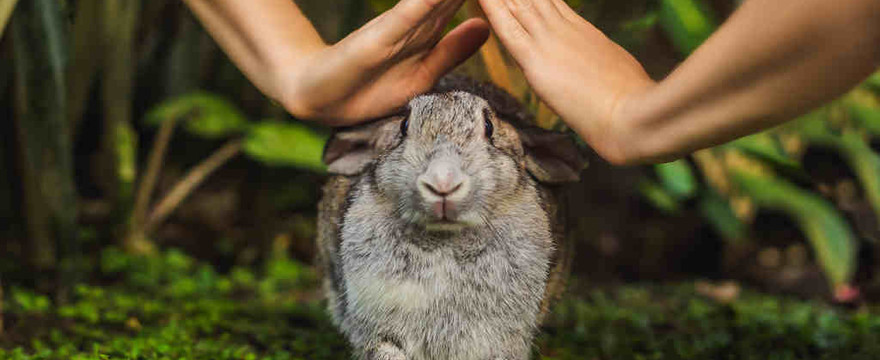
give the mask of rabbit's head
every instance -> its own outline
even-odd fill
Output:
[[[553,184],[578,180],[583,161],[577,147],[567,135],[532,127],[516,127],[496,114],[485,99],[467,92],[455,91],[418,96],[412,100],[404,113],[363,125],[338,131],[329,141],[325,149],[324,159],[330,173],[351,176],[372,175],[367,179],[375,193],[396,205],[395,216],[408,223],[432,230],[451,231],[487,223],[494,213],[512,205],[525,187],[532,187],[536,179],[539,183]]]

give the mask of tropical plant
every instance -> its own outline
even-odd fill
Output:
[[[756,208],[772,209],[786,214],[800,227],[837,298],[844,301],[853,294],[852,282],[857,264],[857,251],[860,241],[840,207],[819,191],[818,180],[809,177],[804,157],[807,148],[821,147],[838,153],[855,175],[876,216],[880,215],[880,154],[871,148],[870,141],[880,134],[880,105],[877,85],[878,73],[854,90],[830,104],[784,126],[746,137],[721,146],[696,152],[690,158],[655,166],[656,179],[645,179],[643,194],[659,208],[674,213],[684,200],[696,198],[703,216],[733,245],[747,238]],[[663,0],[657,14],[658,22],[683,56],[690,53],[714,31],[717,24],[708,7],[697,0]],[[692,170],[692,164],[706,181],[700,182]]]
[[[321,173],[325,169],[321,159],[324,144],[327,137],[322,133],[299,123],[271,119],[258,122],[249,122],[241,111],[233,104],[221,96],[200,91],[174,98],[158,105],[148,113],[145,119],[146,125],[159,128],[147,162],[147,169],[140,181],[125,243],[133,252],[152,252],[152,247],[147,236],[168,217],[181,202],[211,174],[234,157],[242,153],[255,160],[270,166],[290,166]],[[209,140],[221,140],[225,142],[209,156],[194,166],[149,210],[149,203],[175,128],[180,126],[190,135]]]

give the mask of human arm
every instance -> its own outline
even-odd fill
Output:
[[[493,28],[521,67],[537,94],[602,156],[613,163],[627,164],[670,160],[696,150],[728,141],[779,124],[835,98],[861,81],[880,65],[880,3],[875,0],[748,0],[702,45],[664,80],[654,83],[632,56],[575,13],[561,0],[480,0]]]
[[[334,125],[348,125],[387,114],[404,105],[412,96],[429,90],[437,79],[474,53],[488,36],[488,25],[480,19],[467,20],[443,37],[445,26],[464,0],[404,0],[336,44],[326,44],[292,0],[184,0],[212,36],[244,74],[265,94],[281,104],[293,115],[302,119],[319,119]]]

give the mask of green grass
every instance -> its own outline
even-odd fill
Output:
[[[6,295],[7,334],[0,339],[0,359],[348,359],[349,349],[328,321],[316,291],[317,277],[309,267],[281,258],[270,260],[262,270],[235,268],[227,274],[219,274],[210,267],[173,250],[156,257],[131,257],[111,248],[102,254],[99,278],[93,281],[104,285],[83,285],[76,287],[69,305],[55,306],[46,297],[26,289],[12,288]],[[721,304],[695,294],[692,284],[668,284],[664,285],[630,285],[610,289],[590,291],[579,297],[571,296],[560,303],[537,341],[537,352],[545,359],[872,359],[880,355],[880,316],[870,310],[850,311],[821,304],[777,297],[747,291],[731,304]]]

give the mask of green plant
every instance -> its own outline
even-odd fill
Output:
[[[692,160],[706,180],[698,185],[699,190],[686,193],[698,193],[701,213],[727,240],[738,243],[747,238],[754,207],[773,209],[789,215],[800,227],[833,289],[843,291],[850,288],[857,263],[856,251],[860,243],[838,207],[813,188],[795,184],[816,183],[806,173],[802,156],[806,147],[823,147],[839,153],[855,174],[876,215],[880,218],[880,155],[869,146],[870,139],[880,134],[880,108],[877,96],[879,72],[856,89],[829,105],[777,129],[770,130],[694,154]],[[716,22],[705,4],[697,0],[662,0],[659,15],[659,23],[682,54],[688,54],[707,38],[716,27]],[[677,176],[669,176],[670,168],[691,167],[689,160],[680,160],[655,166],[661,185],[652,187],[646,198],[660,209],[669,212],[679,208],[683,189],[693,189],[697,177],[684,171],[676,171]]]
[[[198,91],[169,100],[154,107],[144,118],[145,125],[160,127],[147,161],[147,170],[141,179],[126,241],[129,249],[138,252],[152,252],[146,237],[169,216],[185,198],[211,174],[233,158],[242,153],[257,161],[270,166],[292,166],[319,173],[325,171],[321,156],[327,136],[302,124],[286,121],[267,120],[251,123],[236,106],[219,95]],[[221,140],[225,142],[213,153],[190,169],[151,209],[148,203],[174,131],[178,124],[190,135],[209,140]]]
[[[13,288],[8,312],[16,320],[10,330],[17,336],[0,339],[0,359],[28,360],[107,359],[201,359],[224,360],[259,359],[348,359],[351,355],[344,338],[332,325],[323,305],[314,294],[317,286],[312,268],[276,252],[264,269],[236,268],[226,274],[177,250],[158,251],[152,255],[133,255],[119,248],[107,248],[100,254],[102,285],[80,284],[73,289],[70,303],[53,307],[46,296],[30,290]],[[814,302],[767,296],[746,289],[728,302],[719,302],[697,294],[694,284],[633,284],[607,289],[594,289],[580,296],[567,296],[556,306],[536,340],[534,359],[850,359],[869,358],[880,349],[880,317],[873,306],[854,313]]]

